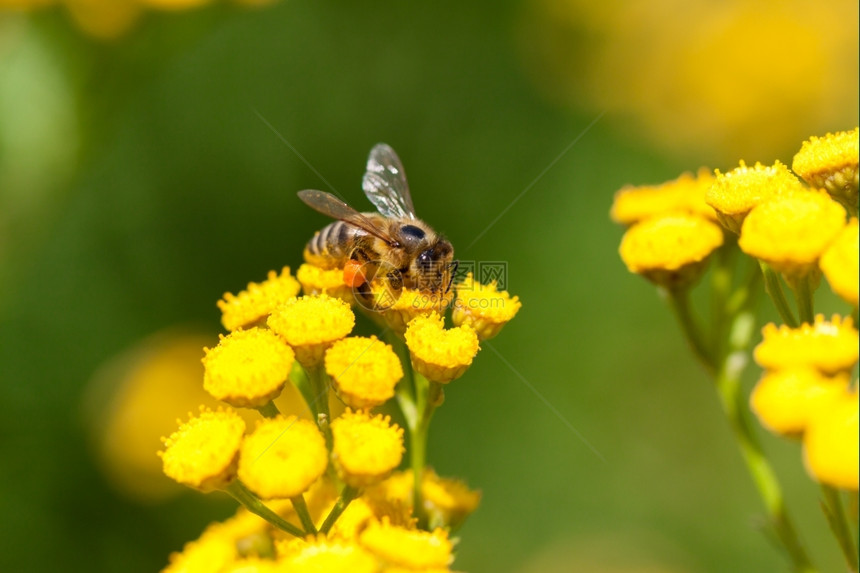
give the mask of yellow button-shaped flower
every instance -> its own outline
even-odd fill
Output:
[[[297,360],[305,367],[314,367],[322,361],[326,349],[336,341],[348,335],[354,326],[355,317],[348,303],[324,294],[316,296],[305,296],[290,300],[277,308],[268,319],[268,326],[285,340],[295,350]]]
[[[378,560],[369,552],[356,543],[347,540],[337,539],[328,539],[322,535],[301,540],[292,540],[278,545],[282,557],[279,562],[284,566],[279,570],[291,573],[376,573],[380,571]]]
[[[266,281],[259,283],[250,282],[246,288],[237,295],[225,293],[223,298],[216,303],[222,313],[222,323],[229,332],[241,328],[247,328],[261,322],[279,305],[294,297],[299,293],[300,287],[299,282],[291,276],[289,267],[284,267],[280,274],[270,270]]]
[[[407,326],[416,316],[425,316],[434,312],[443,313],[450,307],[454,299],[454,291],[450,290],[443,294],[415,289],[403,288],[399,295],[388,308],[377,312],[370,312],[369,315],[382,325],[401,335],[405,332]],[[378,282],[372,286],[372,291],[377,299],[384,299],[383,288]],[[381,316],[381,321],[377,319]]]
[[[614,222],[629,225],[652,217],[675,213],[685,213],[716,221],[717,215],[713,208],[705,202],[705,195],[715,179],[710,169],[702,168],[695,177],[690,173],[684,173],[676,179],[662,184],[621,188],[615,195],[610,215]]]
[[[291,416],[266,419],[260,422],[254,432],[246,438],[241,448],[238,474],[243,483],[263,499],[280,498],[292,498],[306,491],[323,473],[327,467],[328,455],[324,438],[314,423]]]
[[[792,169],[813,187],[826,189],[834,198],[856,214],[860,181],[858,177],[858,163],[860,163],[860,136],[856,128],[850,131],[845,131],[820,137],[812,137],[803,143],[801,149],[794,157]]]
[[[225,337],[221,337],[219,344],[213,349],[204,349],[206,353],[203,362],[205,370],[203,388],[214,397],[237,407],[260,407],[279,395],[290,373],[294,360],[294,353],[286,343],[271,331],[254,327],[249,330],[238,330]]]
[[[403,369],[399,359],[392,347],[378,340],[375,336],[369,337],[349,337],[335,343],[325,354],[325,370],[332,377],[337,394],[349,406],[356,409],[367,409],[381,404],[393,397],[396,384],[403,376]]]
[[[769,264],[777,271],[789,277],[804,276],[816,267],[818,260],[845,225],[845,210],[823,192],[805,192],[768,201],[754,208],[744,220],[738,244],[742,251]]]
[[[716,180],[706,193],[705,202],[714,208],[721,223],[732,232],[739,233],[745,217],[753,208],[769,199],[783,195],[789,195],[806,190],[800,180],[783,164],[777,161],[771,166],[764,166],[758,163],[753,167],[748,167],[742,160],[738,167],[724,174],[716,170]]]
[[[434,313],[428,316],[418,316],[409,323],[405,335],[406,344],[409,349],[414,369],[429,380],[440,383],[447,383],[461,376],[471,364],[480,347],[478,337],[474,329],[468,325],[459,326],[449,329],[444,329],[444,320],[438,315]]]
[[[860,226],[857,219],[853,218],[849,223],[837,236],[821,257],[819,264],[820,268],[827,279],[833,291],[852,306],[858,307],[858,289],[860,289],[860,250]]]
[[[386,518],[382,522],[372,521],[360,536],[360,544],[393,565],[408,567],[415,569],[437,567],[447,567],[453,559],[451,554],[452,544],[444,530],[438,529],[431,532],[392,525]]]
[[[811,368],[797,368],[766,373],[754,388],[750,398],[751,408],[758,418],[761,424],[774,433],[785,435],[800,435],[805,429],[809,421],[820,409],[828,407],[831,401],[840,397],[847,392],[849,378],[846,374],[830,378]]]
[[[630,271],[643,276],[655,284],[669,288],[679,288],[688,286],[697,280],[704,270],[706,261],[712,252],[723,244],[724,237],[722,229],[716,224],[703,218],[686,215],[668,215],[647,220],[632,226],[624,235],[619,249],[621,257]]]
[[[300,266],[296,276],[299,282],[305,295],[313,295],[326,294],[343,300],[351,304],[353,301],[352,289],[344,282],[343,269],[327,269],[311,264],[305,263]]]
[[[754,349],[754,356],[757,363],[764,368],[771,370],[811,367],[827,375],[833,375],[851,370],[858,359],[860,339],[850,317],[843,318],[835,314],[830,321],[826,321],[823,315],[818,314],[812,326],[806,323],[795,329],[770,323],[763,328],[763,341]]]
[[[835,487],[854,491],[858,491],[858,473],[860,466],[860,428],[857,423],[860,416],[860,405],[858,405],[858,394],[856,387],[853,392],[846,394],[826,411],[820,411],[816,417],[811,420],[804,435],[804,462],[809,473],[818,481]]]
[[[213,411],[202,408],[200,414],[191,418],[169,437],[164,439],[165,449],[158,453],[162,459],[165,474],[176,481],[205,492],[223,488],[236,476],[236,463],[245,430],[245,423],[239,415],[232,411],[225,410]]]
[[[365,487],[381,481],[400,464],[404,450],[402,428],[391,422],[390,417],[378,415],[374,416],[362,411],[354,412],[348,409],[343,414],[332,422],[331,427],[333,438],[332,458],[339,474],[345,483],[357,488]]]
[[[464,281],[456,286],[457,296],[452,314],[452,321],[455,326],[469,326],[475,330],[480,340],[488,340],[498,335],[502,328],[515,317],[522,305],[517,295],[512,297],[507,291],[498,289],[496,282],[492,281],[488,284],[483,284],[475,280],[472,273],[468,273]]]

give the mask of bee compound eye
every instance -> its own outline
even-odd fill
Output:
[[[416,226],[407,224],[402,226],[401,229],[402,234],[408,239],[415,240],[421,240],[425,238],[426,234],[422,229]]]

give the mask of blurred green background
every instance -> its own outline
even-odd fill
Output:
[[[23,0],[0,2],[0,571],[154,571],[212,520],[232,513],[231,501],[187,490],[175,495],[133,495],[106,471],[97,446],[109,431],[109,389],[91,380],[104,363],[157,332],[181,326],[215,342],[220,328],[216,299],[285,265],[298,267],[304,242],[327,221],[296,200],[300,188],[335,189],[361,210],[370,207],[359,190],[366,154],[379,140],[393,145],[404,162],[419,215],[451,239],[461,260],[508,262],[508,289],[523,300],[522,312],[495,341],[479,355],[468,375],[451,385],[431,429],[429,458],[440,474],[461,477],[483,492],[482,505],[461,530],[455,569],[474,572],[637,571],[707,572],[785,570],[787,565],[759,531],[761,508],[705,374],[698,368],[653,287],[627,272],[616,253],[622,230],[607,219],[614,191],[627,183],[656,183],[703,165],[730,170],[739,159],[789,162],[803,139],[858,124],[857,4],[851,2],[685,3],[522,1],[417,4],[284,1],[255,9],[226,3],[170,12],[141,8],[117,25],[99,20],[101,13],[133,1],[79,0],[38,8]],[[804,536],[825,571],[840,565],[796,446],[765,436]]]

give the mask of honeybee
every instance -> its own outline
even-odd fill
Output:
[[[381,142],[373,147],[369,155],[362,185],[365,194],[378,211],[361,213],[330,193],[316,190],[298,191],[299,198],[318,212],[338,220],[324,227],[309,240],[304,251],[305,262],[327,269],[343,268],[345,281],[364,305],[375,310],[384,310],[397,301],[404,287],[420,291],[441,301],[450,288],[458,263],[453,260],[453,245],[416,216],[402,163],[393,148]],[[384,288],[382,296],[372,294],[370,286],[379,280]]]

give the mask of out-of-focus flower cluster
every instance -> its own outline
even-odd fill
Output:
[[[455,326],[446,329],[441,306],[425,304],[426,294],[406,289],[398,304],[373,314],[392,344],[377,338],[353,335],[356,301],[340,270],[328,270],[304,264],[294,278],[287,267],[235,295],[228,293],[218,302],[227,331],[215,347],[205,349],[203,388],[225,405],[201,409],[165,440],[161,457],[165,474],[178,482],[202,491],[224,490],[244,505],[233,519],[210,525],[202,535],[171,556],[167,571],[268,570],[352,572],[448,571],[454,555],[453,532],[477,506],[481,496],[458,480],[439,477],[423,463],[429,414],[444,400],[443,386],[463,375],[478,352],[480,341],[495,335],[520,307],[518,298],[470,279],[468,288],[459,284],[456,300],[465,311],[451,318]],[[307,416],[283,415],[272,402],[286,386],[294,386],[303,395]],[[409,469],[400,470],[405,454],[404,430],[388,415],[373,411],[396,396],[410,432]],[[239,409],[257,409],[263,417],[249,426]],[[505,304],[475,304],[474,297],[497,299]]]
[[[55,8],[65,10],[80,30],[93,37],[105,40],[115,39],[127,33],[144,15],[147,10],[168,11],[178,11],[194,9],[216,3],[217,0],[0,0],[0,16],[3,11],[31,11]],[[277,0],[230,0],[236,4],[241,6],[254,7],[268,5]]]
[[[770,511],[781,493],[763,453],[744,418],[739,376],[749,355],[755,330],[754,302],[762,281],[784,323],[764,325],[763,339],[752,354],[764,373],[750,396],[750,407],[764,427],[779,435],[803,439],[803,460],[810,476],[824,486],[825,511],[850,565],[857,561],[838,490],[857,492],[860,472],[858,414],[858,382],[850,377],[857,371],[859,342],[857,326],[860,251],[858,247],[858,170],[860,143],[857,129],[808,139],[794,157],[791,169],[781,163],[749,166],[744,163],[725,173],[703,169],[695,176],[685,174],[676,180],[654,186],[627,187],[617,192],[610,216],[627,227],[619,251],[629,270],[651,280],[667,294],[695,353],[714,376],[727,415],[734,426],[749,468]],[[701,279],[708,263],[715,262],[710,278],[710,325],[704,329],[690,302],[689,290]],[[771,515],[775,531],[799,570],[809,563],[782,509]],[[834,314],[830,319],[814,314],[814,294],[823,277],[850,309],[843,314]],[[796,313],[784,295],[783,283],[795,297]]]
[[[771,157],[785,152],[785,145],[833,125],[853,124],[857,121],[858,77],[858,4],[850,0],[761,2],[695,0],[686,2],[592,2],[585,0],[533,0],[525,4],[520,33],[524,67],[547,97],[560,105],[581,109],[584,105],[617,119],[625,134],[638,133],[651,142],[678,153],[693,152],[727,160],[739,156]]]

